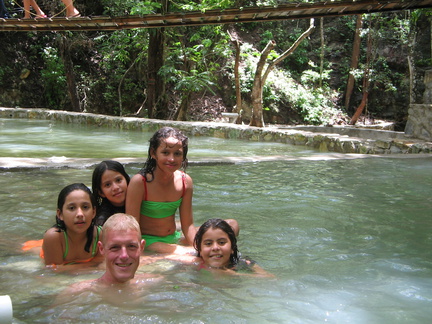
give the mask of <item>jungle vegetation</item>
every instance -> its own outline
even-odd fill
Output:
[[[431,66],[431,34],[430,9],[326,18],[291,20],[274,22],[184,27],[82,32],[1,32],[2,46],[0,52],[0,106],[39,107],[62,110],[80,111],[112,115],[181,120],[214,120],[223,112],[237,112],[241,117],[237,121],[256,126],[263,126],[268,123],[287,124],[312,124],[317,125],[355,123],[361,118],[393,120],[403,130],[410,102],[421,102],[422,90],[416,83],[421,77],[423,71]],[[77,0],[75,4],[82,14],[115,16],[190,11],[278,4],[275,0],[254,1],[250,0],[159,1],[103,0],[93,3]],[[50,15],[62,10],[60,4],[49,0],[41,0],[37,3]],[[14,16],[22,15],[16,0],[4,0]]]

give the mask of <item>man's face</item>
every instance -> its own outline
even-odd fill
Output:
[[[113,230],[108,230],[104,235],[104,243],[98,242],[101,254],[104,255],[106,262],[106,272],[104,276],[106,281],[111,284],[116,283],[124,283],[133,278],[138,267],[141,253],[144,247],[144,242],[139,235],[137,231],[131,230],[125,230],[121,231]]]

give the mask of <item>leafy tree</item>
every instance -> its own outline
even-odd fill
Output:
[[[269,74],[274,68],[278,64],[284,59],[292,53],[293,53],[298,46],[314,29],[314,20],[311,18],[309,27],[296,41],[292,46],[279,56],[271,61],[265,69],[265,66],[268,56],[275,46],[275,41],[270,41],[261,53],[256,69],[253,83],[251,91],[251,95],[252,117],[249,125],[251,126],[264,127],[263,110],[263,103],[262,96],[265,82]]]

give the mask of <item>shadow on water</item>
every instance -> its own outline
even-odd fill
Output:
[[[194,180],[194,218],[197,225],[211,217],[236,218],[240,224],[239,248],[243,255],[255,260],[264,268],[275,275],[276,279],[216,276],[165,260],[142,266],[139,272],[161,274],[165,279],[140,291],[135,302],[128,305],[109,303],[91,294],[74,296],[66,303],[54,306],[55,298],[66,286],[78,281],[100,277],[101,270],[94,270],[85,274],[55,273],[43,269],[38,256],[20,252],[21,243],[30,239],[39,239],[54,222],[57,195],[60,189],[71,182],[91,184],[92,164],[61,167],[12,168],[0,171],[0,191],[2,227],[0,231],[0,294],[10,294],[14,305],[14,323],[63,321],[67,323],[102,322],[155,323],[221,323],[314,323],[326,321],[336,323],[426,323],[432,315],[432,265],[430,253],[432,247],[431,220],[432,201],[430,187],[432,180],[431,158],[343,158],[277,143],[255,143],[208,138],[192,138],[190,142],[190,166],[187,171]],[[75,128],[71,125],[51,125],[46,121],[14,121],[13,128],[29,129],[34,132],[60,131],[55,145],[37,157],[49,159],[52,155],[95,160],[120,157],[127,159],[126,169],[131,176],[138,171],[146,155],[149,134],[125,134],[104,129]],[[37,136],[26,136],[16,129],[14,134],[0,145],[1,157],[32,157],[37,143],[20,148],[20,142]],[[103,146],[106,151],[93,149],[86,142]],[[122,143],[127,137],[131,146],[126,150]],[[233,157],[230,163],[222,157]]]

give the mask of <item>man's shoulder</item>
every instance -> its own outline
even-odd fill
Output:
[[[95,286],[96,286],[97,279],[92,279],[94,280],[87,280],[79,282],[77,282],[71,285],[67,288],[65,289],[71,294],[76,294],[81,292],[86,291]]]

